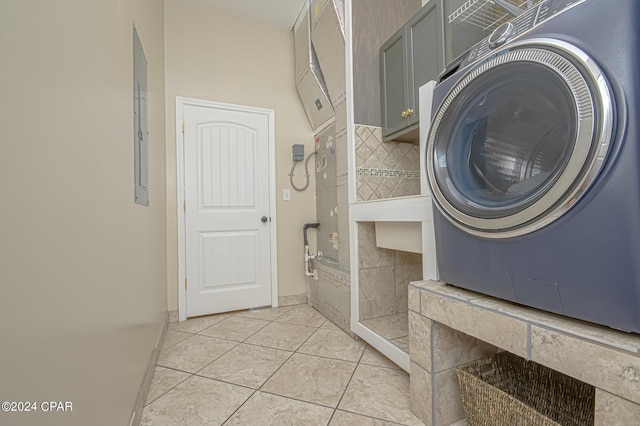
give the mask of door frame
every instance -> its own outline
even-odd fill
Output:
[[[177,96],[176,101],[176,119],[175,123],[176,137],[176,170],[177,186],[176,190],[177,202],[178,246],[178,319],[181,321],[186,319],[187,298],[185,285],[186,275],[186,227],[184,206],[185,202],[185,186],[184,141],[182,130],[184,106],[195,106],[267,115],[269,126],[268,136],[269,194],[269,207],[271,219],[269,223],[270,239],[271,295],[272,307],[278,307],[277,255],[276,216],[276,173],[275,150],[275,113],[274,109],[269,109],[182,97]]]

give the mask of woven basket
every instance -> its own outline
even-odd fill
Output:
[[[592,386],[536,363],[506,352],[502,352],[490,358],[473,362],[457,368],[457,375],[468,426],[581,426],[594,424],[594,412],[595,392]]]

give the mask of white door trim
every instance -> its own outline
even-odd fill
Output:
[[[269,169],[270,189],[269,200],[271,220],[269,224],[271,241],[270,250],[272,301],[272,307],[278,307],[277,252],[276,223],[276,185],[275,162],[275,110],[268,109],[189,98],[181,97],[176,97],[176,170],[177,186],[176,195],[177,200],[178,246],[178,317],[179,321],[186,320],[186,294],[185,283],[186,273],[185,268],[186,264],[185,215],[184,209],[185,195],[185,189],[184,140],[182,130],[184,106],[197,106],[222,109],[267,115],[269,124],[269,159]]]

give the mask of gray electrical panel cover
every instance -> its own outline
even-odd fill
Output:
[[[315,158],[316,182],[316,187],[318,190],[330,187],[337,187],[336,161],[337,157],[336,144],[335,125],[332,123],[315,136],[315,149],[316,153]]]
[[[324,257],[338,261],[338,224],[336,163],[337,157],[335,131],[335,125],[331,124],[315,136],[315,148],[316,152],[315,159],[316,181],[316,204],[317,218],[320,224],[317,241],[318,250],[322,252]]]
[[[148,109],[147,105],[148,101],[147,78],[147,63],[143,48],[137,32],[135,26],[133,28],[133,67],[134,133],[134,177],[135,191],[134,198],[136,204],[148,206],[149,202],[148,177]]]

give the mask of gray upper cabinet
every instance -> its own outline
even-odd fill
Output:
[[[367,126],[382,127],[381,119],[380,70],[380,46],[409,21],[422,7],[422,0],[352,0],[352,47],[353,71],[354,123]],[[401,42],[395,54],[403,57]],[[390,63],[396,64],[401,61],[390,59]],[[403,75],[401,71],[393,74]],[[389,52],[391,56],[395,52]]]
[[[435,80],[444,66],[444,46],[442,6],[442,0],[431,0],[402,28],[380,47],[381,101],[383,136],[384,141],[392,140],[410,142],[417,142],[419,132],[418,89],[430,80]]]
[[[381,68],[381,92],[382,100],[381,104],[382,112],[383,137],[394,134],[408,126],[405,112],[408,107],[408,95],[407,91],[408,81],[408,66],[405,53],[405,32],[404,27],[388,40],[382,47],[380,52]]]

